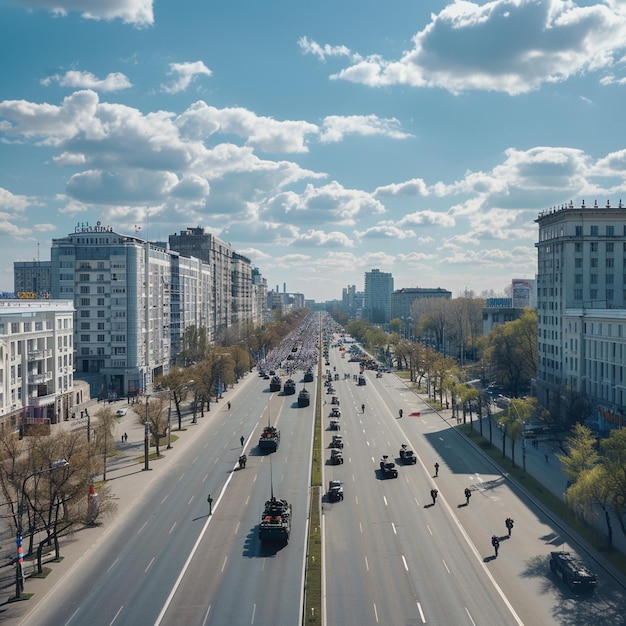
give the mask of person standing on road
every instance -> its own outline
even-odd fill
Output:
[[[438,475],[439,467],[439,465],[437,461],[434,465],[435,471],[435,477],[439,476]]]
[[[499,545],[499,540],[497,536],[493,534],[491,541],[493,547],[495,552],[495,557],[499,556],[498,555]]]
[[[245,440],[245,439],[243,435],[240,438],[240,443],[243,448]]]
[[[227,405],[228,410],[232,409],[231,408],[231,402],[229,401],[228,400]]]
[[[361,406],[362,413],[364,414],[365,412],[365,406],[363,403]]]
[[[207,500],[209,512],[209,513],[207,514],[212,515],[212,506],[213,500],[210,494],[209,493]]]
[[[512,518],[508,517],[507,518],[505,521],[505,525],[508,531],[508,535],[510,538],[512,530],[514,524],[514,520]]]
[[[433,506],[436,504],[436,500],[438,495],[438,490],[433,488],[430,493],[431,493],[432,503],[433,501]]]
[[[471,495],[471,491],[469,488],[465,488],[464,493],[464,494],[466,498],[466,505],[469,505],[469,501],[472,494]]]

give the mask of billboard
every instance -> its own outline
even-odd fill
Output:
[[[535,291],[536,285],[534,279],[512,279],[512,304],[513,308],[522,308],[535,307],[536,298],[535,297]]]

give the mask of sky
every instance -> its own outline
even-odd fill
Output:
[[[375,268],[393,274],[395,287],[447,288],[456,297],[469,292],[502,294],[513,278],[533,278],[536,272],[537,217],[543,210],[570,203],[626,204],[626,1],[498,0],[483,2],[420,0],[319,0],[315,2],[223,0],[0,0],[0,291],[13,291],[13,261],[50,260],[51,239],[67,236],[79,224],[112,226],[116,232],[159,241],[188,227],[202,226],[251,260],[269,283],[319,301],[338,299],[349,284],[363,290],[365,272]]]

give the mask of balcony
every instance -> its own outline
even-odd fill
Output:
[[[28,384],[43,384],[53,379],[53,372],[46,372],[39,374],[28,374]]]
[[[40,408],[45,406],[49,406],[55,403],[56,399],[56,395],[54,393],[43,396],[29,396],[28,401],[29,406],[37,408]]]
[[[52,355],[52,349],[42,349],[40,350],[35,350],[29,351],[27,355],[29,361],[39,360],[51,357]]]

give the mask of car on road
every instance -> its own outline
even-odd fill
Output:
[[[128,409],[124,407],[117,409],[116,414],[119,417],[125,416],[127,413]]]
[[[339,480],[330,480],[329,483],[329,487],[327,495],[328,501],[333,502],[338,501],[342,501],[344,498],[344,494],[342,484]]]

